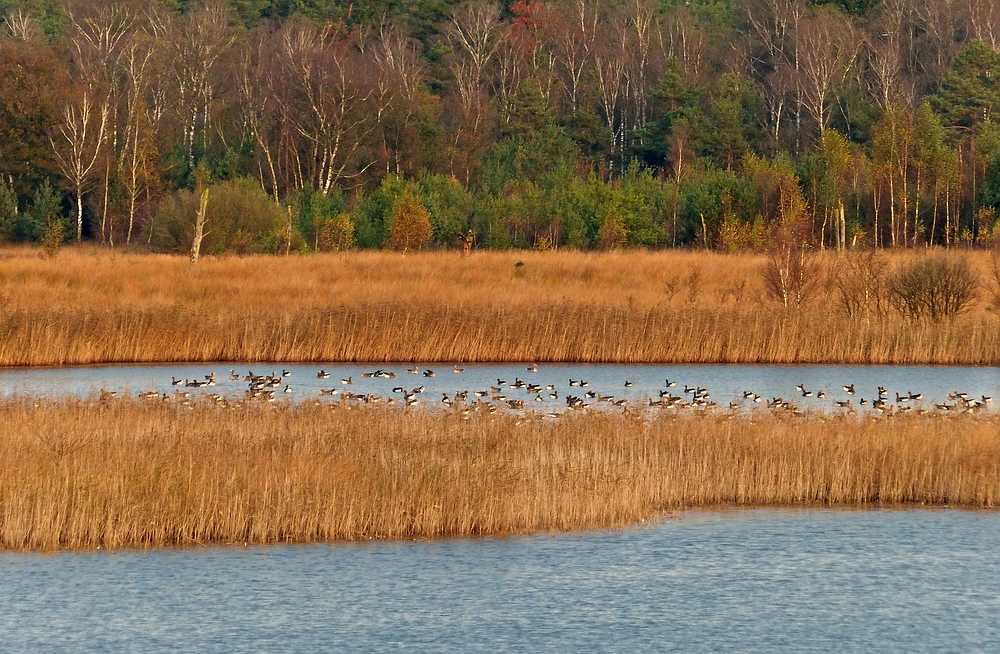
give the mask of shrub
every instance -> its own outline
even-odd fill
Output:
[[[206,215],[204,239],[201,250],[215,254],[226,252],[246,253],[271,253],[281,250],[288,241],[286,215],[254,180],[240,179],[212,185]],[[156,250],[183,252],[191,247],[200,195],[182,189],[162,202],[157,215],[151,241]],[[292,244],[301,240],[297,230],[293,230]]]
[[[356,226],[348,213],[343,212],[332,218],[323,218],[319,220],[318,246],[321,251],[345,251],[350,249],[354,246],[355,240],[354,231]]]
[[[842,308],[851,317],[869,318],[873,313],[878,316],[884,315],[887,305],[886,288],[888,264],[884,256],[874,250],[870,250],[846,255],[839,259],[834,276],[834,281],[838,289]]]
[[[598,233],[600,241],[601,248],[605,250],[617,250],[623,248],[627,241],[628,233],[623,220],[617,211],[612,210],[608,215],[602,225]]]
[[[957,315],[969,307],[976,298],[979,280],[964,257],[951,257],[944,255],[933,255],[919,258],[899,267],[890,283],[890,296],[893,306],[905,316],[917,319],[928,318],[935,320]]]
[[[433,231],[428,212],[419,200],[407,189],[400,198],[393,211],[390,232],[390,246],[396,250],[407,251],[411,249],[420,249],[430,242],[433,235]]]
[[[763,279],[767,293],[786,308],[797,308],[806,303],[819,284],[822,271],[815,252],[810,246],[808,238],[808,228],[803,220],[789,220],[786,224],[777,228],[773,234],[767,260],[763,272]]]

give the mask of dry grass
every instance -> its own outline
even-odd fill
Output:
[[[490,535],[627,525],[675,508],[723,505],[856,505],[901,503],[990,507],[1000,501],[1000,419],[991,417],[800,420],[771,417],[750,420],[717,416],[641,420],[615,415],[570,415],[552,422],[504,415],[480,416],[331,405],[260,405],[231,410],[210,405],[141,404],[137,401],[9,400],[0,402],[0,549],[116,548],[221,543],[258,543]]]
[[[451,252],[401,255],[387,252],[358,252],[341,256],[210,258],[193,266],[183,257],[116,253],[82,248],[65,250],[50,260],[29,249],[0,251],[0,365],[47,365],[113,362],[194,361],[483,361],[865,363],[1000,364],[1000,329],[985,303],[954,321],[935,323],[910,322],[893,315],[866,321],[849,318],[837,309],[836,291],[828,284],[804,310],[786,313],[764,298],[760,276],[763,257],[692,252],[579,253],[481,252],[466,260]],[[987,255],[972,253],[973,267],[986,271]],[[826,269],[835,270],[839,260],[833,254],[825,258]]]

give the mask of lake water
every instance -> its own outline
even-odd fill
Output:
[[[154,551],[0,555],[3,578],[0,599],[0,649],[7,651],[229,651],[681,652],[1000,652],[1000,512],[944,511],[743,510],[727,512],[686,512],[651,526],[619,531],[492,539]]]
[[[803,409],[834,410],[836,402],[851,399],[856,407],[877,398],[878,386],[887,388],[889,401],[894,404],[896,394],[922,393],[922,401],[904,402],[908,406],[932,407],[933,403],[945,403],[949,394],[958,391],[975,398],[1000,396],[1000,368],[988,367],[804,365],[680,365],[540,364],[536,372],[528,372],[526,364],[463,364],[464,373],[456,374],[454,364],[420,365],[418,374],[406,373],[411,364],[295,364],[255,363],[180,364],[11,369],[0,370],[0,395],[95,395],[102,388],[131,394],[153,390],[168,394],[179,388],[195,395],[209,393],[241,397],[248,385],[242,380],[229,380],[229,371],[281,376],[283,371],[290,372],[275,395],[295,400],[318,398],[320,388],[391,397],[393,388],[425,387],[420,401],[423,406],[440,406],[441,395],[465,391],[487,391],[503,379],[503,394],[510,398],[526,400],[526,407],[547,411],[565,408],[565,395],[583,396],[588,390],[626,400],[635,405],[659,394],[668,380],[678,385],[668,389],[676,395],[684,395],[684,385],[707,388],[715,402],[726,408],[731,401],[747,407],[754,405],[742,395],[749,390],[765,400],[779,396]],[[540,402],[524,390],[508,388],[517,380],[555,387],[556,398],[549,398],[550,391],[539,392]],[[217,386],[199,389],[172,386],[172,379],[202,379],[214,371]],[[379,368],[396,373],[396,378],[366,378],[361,375]],[[796,386],[800,384],[813,396],[805,398]],[[842,388],[854,384],[856,393],[850,396]],[[321,368],[331,375],[326,379],[316,378]],[[570,386],[570,381],[586,381],[588,386]],[[436,373],[432,378],[422,375],[429,368]],[[350,377],[353,383],[346,385],[340,380]],[[287,384],[292,392],[281,392]]]

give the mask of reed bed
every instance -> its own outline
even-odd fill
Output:
[[[53,259],[22,249],[0,251],[0,366],[187,361],[413,361],[506,362],[510,361],[927,364],[1000,365],[1000,328],[986,301],[953,321],[915,322],[890,314],[861,321],[838,310],[836,291],[825,284],[811,303],[797,311],[784,311],[765,297],[760,278],[764,257],[693,252],[582,253],[578,252],[480,252],[465,260],[450,252],[401,255],[388,252],[283,257],[209,258],[194,266],[182,257],[116,253],[82,248],[62,251]],[[972,253],[973,265],[985,273],[988,262],[985,254]],[[836,255],[827,255],[824,263],[829,272],[839,264]]]
[[[33,550],[164,547],[225,543],[263,543],[501,535],[551,530],[618,527],[655,517],[665,511],[697,506],[842,505],[910,504],[991,507],[1000,499],[1000,420],[995,416],[797,419],[762,415],[752,419],[720,415],[642,419],[614,414],[569,415],[555,420],[509,415],[463,417],[459,412],[408,412],[390,407],[349,407],[340,405],[247,405],[238,410],[197,403],[193,406],[126,399],[112,401],[13,399],[0,401],[0,550]]]

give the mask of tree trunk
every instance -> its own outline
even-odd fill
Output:
[[[838,200],[838,208],[839,212],[838,221],[839,242],[841,251],[846,249],[846,221],[844,204],[842,200]]]
[[[77,209],[77,230],[76,239],[78,243],[82,241],[82,189],[80,185],[77,185],[76,191]]]
[[[196,264],[200,255],[200,249],[204,233],[204,228],[208,197],[210,190],[206,188],[203,194],[198,212],[197,211],[195,230],[191,253],[191,262]]]

